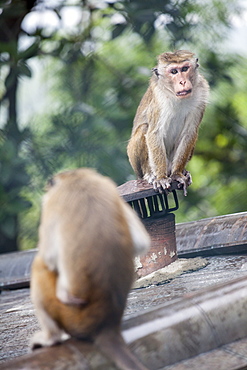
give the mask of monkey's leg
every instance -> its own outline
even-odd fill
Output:
[[[147,124],[142,124],[144,125],[140,125],[132,135],[127,147],[127,152],[129,159],[131,165],[137,177],[141,179],[143,178],[147,181],[151,183],[154,176],[149,165],[148,150],[146,143],[145,136],[147,132]]]
[[[49,314],[46,309],[47,305],[51,310],[57,310],[56,304],[55,289],[56,281],[57,277],[55,273],[48,270],[42,259],[37,255],[34,260],[32,267],[31,286],[31,297],[36,310],[37,316],[41,327],[41,331],[35,334],[31,342],[31,348],[33,349],[45,346],[50,346],[65,340],[69,337],[64,331],[60,329],[56,322]]]
[[[42,330],[36,333],[33,337],[31,341],[31,349],[34,350],[41,347],[50,346],[60,343],[69,338],[69,335],[67,334],[59,328],[55,321],[50,317],[44,309],[40,308],[36,310],[40,325],[42,329]]]

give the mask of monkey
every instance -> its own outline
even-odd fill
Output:
[[[31,299],[34,305],[41,330],[35,334],[31,342],[31,349],[47,346],[52,346],[71,337],[83,340],[93,341],[104,354],[120,369],[125,370],[129,369],[140,370],[146,369],[129,350],[122,337],[120,327],[122,317],[126,304],[127,297],[132,285],[134,274],[134,256],[145,253],[150,248],[150,239],[146,230],[136,214],[119,196],[114,182],[110,179],[89,168],[80,168],[59,173],[53,177],[47,186],[47,190],[43,198],[39,232],[38,251],[33,262],[31,272]]]
[[[134,119],[132,132],[127,148],[127,152],[130,163],[137,177],[144,180],[153,185],[154,190],[161,193],[170,188],[172,181],[178,181],[178,188],[183,189],[184,195],[187,195],[187,186],[191,184],[192,180],[190,173],[184,168],[192,156],[197,139],[199,126],[202,120],[208,99],[209,91],[209,86],[206,80],[198,71],[198,59],[194,57],[194,53],[184,50],[179,50],[174,52],[166,52],[158,56],[158,65],[153,68],[153,72],[148,88],[139,105]]]

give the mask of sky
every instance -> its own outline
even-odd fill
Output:
[[[239,17],[235,17],[237,16],[232,17],[232,28],[230,31],[228,39],[226,41],[226,47],[232,51],[239,53],[243,53],[246,57],[247,55],[247,1],[243,0],[241,3],[244,9],[242,13]]]

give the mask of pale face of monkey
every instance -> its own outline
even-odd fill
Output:
[[[169,83],[170,88],[178,99],[182,99],[187,98],[192,95],[194,78],[195,78],[195,67],[193,63],[189,61],[186,61],[182,63],[174,63],[170,64],[165,68],[164,75],[166,79]]]

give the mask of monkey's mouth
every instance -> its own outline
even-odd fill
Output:
[[[176,96],[181,97],[187,96],[187,95],[191,94],[192,90],[193,89],[188,89],[190,90],[183,90],[176,93]]]

